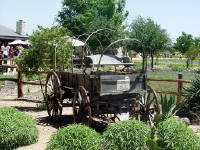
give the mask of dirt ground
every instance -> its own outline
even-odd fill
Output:
[[[63,111],[63,117],[62,122],[58,123],[53,123],[49,118],[46,110],[44,111],[40,111],[36,110],[36,108],[39,103],[35,103],[42,100],[42,95],[41,90],[39,86],[24,86],[23,90],[24,92],[24,97],[29,99],[31,101],[17,100],[17,94],[16,96],[17,91],[16,87],[12,87],[10,88],[6,87],[0,88],[0,107],[4,107],[6,106],[10,107],[14,107],[20,110],[21,111],[26,113],[30,115],[36,120],[38,129],[39,129],[39,138],[38,143],[27,146],[18,148],[17,150],[45,150],[48,141],[51,135],[59,129],[57,128],[73,123],[72,111],[73,110],[69,108],[65,108]]]
[[[73,123],[72,112],[73,111],[69,108],[65,109],[63,113],[63,119],[64,119],[60,124],[54,123],[49,119],[46,111],[39,111],[35,109],[36,107],[36,103],[32,102],[20,101],[14,99],[17,97],[11,96],[4,96],[0,98],[0,107],[5,107],[5,106],[18,108],[21,111],[26,113],[30,115],[36,120],[37,124],[37,126],[40,132],[39,137],[38,143],[27,146],[18,148],[17,150],[45,150],[46,146],[47,143],[51,135],[55,132],[56,132],[59,127],[65,126],[71,123]]]
[[[39,137],[39,139],[37,143],[31,145],[18,148],[17,150],[45,150],[48,141],[52,134],[56,132],[60,127],[66,126],[69,124],[73,123],[72,110],[72,109],[68,107],[63,109],[63,116],[62,121],[58,124],[59,123],[54,123],[49,119],[46,111],[40,111],[36,110],[37,103],[33,102],[23,101],[16,100],[17,94],[16,96],[17,91],[14,87],[14,89],[9,89],[1,88],[0,91],[0,107],[5,107],[5,106],[18,108],[21,111],[26,113],[30,115],[36,120],[37,124],[37,126],[40,132]],[[41,99],[41,93],[40,88],[30,87],[26,86],[24,90],[25,92],[25,97],[27,97],[30,99],[35,99],[35,101],[38,97],[40,101]],[[200,126],[190,126],[192,129],[200,135]],[[98,129],[99,124],[94,124],[96,130],[98,130]],[[26,89],[28,88],[29,90]]]

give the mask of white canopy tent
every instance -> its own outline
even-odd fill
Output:
[[[71,42],[72,42],[72,46],[78,47],[79,46],[84,46],[85,44],[85,43],[77,39],[71,38],[73,37],[65,36],[68,41]]]
[[[7,44],[10,45],[30,45],[30,42],[28,40],[24,41],[20,40],[16,40]]]

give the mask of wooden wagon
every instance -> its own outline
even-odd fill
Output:
[[[156,94],[154,90],[146,84],[146,75],[144,71],[137,73],[134,69],[132,63],[123,61],[127,59],[122,59],[115,56],[107,55],[93,55],[85,58],[84,63],[85,66],[90,68],[90,72],[84,69],[82,72],[69,71],[55,72],[49,73],[46,80],[45,93],[45,99],[47,106],[47,110],[50,117],[54,120],[58,120],[61,118],[62,112],[64,106],[68,106],[73,108],[73,113],[74,121],[78,123],[84,123],[91,127],[92,120],[99,119],[104,121],[113,122],[119,120],[126,120],[135,117],[141,120],[146,121],[151,121],[151,117],[156,113],[160,113],[160,109]],[[103,71],[94,71],[94,68],[98,65],[103,66],[110,65],[113,70]],[[118,71],[117,66],[123,67]]]

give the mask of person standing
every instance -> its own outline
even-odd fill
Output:
[[[8,51],[9,53],[10,47],[8,44],[6,47],[7,53]]]
[[[9,55],[11,59],[10,60],[10,65],[13,65],[13,60],[12,59],[14,56],[14,50],[12,46],[11,47],[9,51]],[[13,68],[11,68],[11,71],[13,71]]]
[[[6,47],[3,52],[4,57],[5,61],[4,59],[4,64],[7,64],[8,52]],[[8,70],[6,67],[5,71],[7,72]],[[8,46],[8,48],[9,48],[9,47]]]
[[[14,57],[14,50],[12,46],[9,51],[9,55],[11,59],[12,58]]]
[[[14,56],[18,56],[19,50],[18,46],[16,46],[14,50]]]
[[[5,47],[3,43],[1,47],[1,50],[2,54],[5,49]]]
[[[8,53],[7,49],[4,49],[3,54],[4,55],[4,59],[7,59],[8,57]],[[7,64],[7,60],[4,60],[4,64]]]

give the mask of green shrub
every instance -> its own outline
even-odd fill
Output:
[[[162,114],[157,115],[154,117],[154,121],[157,123],[158,123],[165,120],[166,119],[173,117],[184,105],[184,103],[182,103],[178,105],[176,105],[176,97],[171,95],[169,97],[166,93],[164,97],[161,93],[160,102],[161,106]]]
[[[172,64],[171,70],[174,71],[181,72],[186,68],[184,66],[177,64]]]
[[[32,119],[32,117],[22,112],[21,112],[15,108],[5,107],[1,108],[0,109],[0,149],[3,150],[8,150],[13,149],[18,147],[27,145],[35,143],[37,141],[39,132],[36,126],[36,122]]]
[[[166,149],[167,150],[199,150],[200,148],[200,138],[192,129],[188,127],[183,123],[179,121],[178,121],[174,118],[170,118],[158,124],[157,129],[156,131],[158,140],[157,142],[159,146]]]
[[[99,150],[100,148],[101,141],[101,137],[100,134],[88,127],[80,124],[73,124],[66,127],[60,129],[54,134],[52,136],[47,146],[47,150]]]
[[[151,130],[149,126],[148,127],[145,123],[132,119],[134,120],[123,121],[117,122],[108,126],[106,130],[103,134],[102,147],[103,150],[144,150],[148,150],[148,148],[146,142],[151,136]]]
[[[198,75],[192,82],[190,87],[185,88],[183,94],[184,99],[183,104],[184,102],[184,106],[178,113],[178,115],[182,117],[187,117],[191,120],[200,119],[200,78]]]

